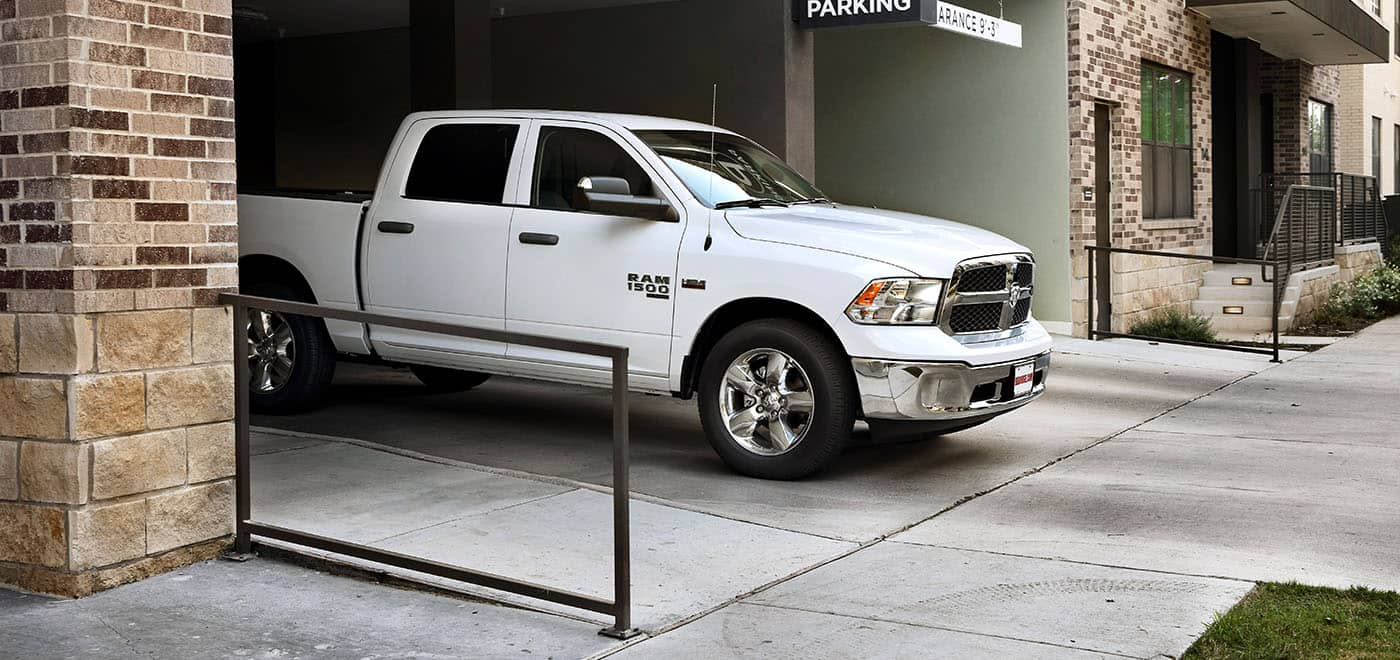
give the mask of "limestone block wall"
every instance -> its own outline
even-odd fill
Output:
[[[81,595],[215,554],[232,530],[233,410],[232,331],[229,311],[216,305],[218,293],[236,289],[237,230],[234,197],[231,8],[230,0],[0,0],[0,328],[0,581],[51,594]]]
[[[1112,331],[1127,332],[1134,323],[1145,319],[1166,308],[1174,308],[1190,313],[1191,303],[1196,300],[1205,275],[1211,268],[1211,262],[1177,258],[1157,257],[1127,254],[1114,254],[1112,260]],[[1193,254],[1208,254],[1209,250],[1204,245],[1178,250]]]
[[[1300,297],[1293,318],[1293,326],[1310,323],[1315,312],[1327,301],[1335,287],[1353,280],[1378,268],[1384,262],[1379,244],[1339,246],[1336,251],[1336,264],[1294,275],[1289,285],[1299,287]]]

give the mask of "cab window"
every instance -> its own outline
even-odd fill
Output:
[[[468,203],[501,204],[519,127],[515,125],[469,124],[443,124],[431,128],[425,135],[416,154],[408,176],[404,197],[414,199]]]
[[[577,211],[575,194],[578,181],[583,177],[602,176],[622,178],[629,182],[632,194],[636,196],[654,196],[654,189],[650,176],[620,145],[600,133],[585,129],[562,127],[543,127],[540,133],[536,159],[536,173],[532,201],[534,206],[546,209]]]

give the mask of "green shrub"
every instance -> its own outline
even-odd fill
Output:
[[[1352,326],[1359,322],[1369,322],[1400,314],[1400,267],[1390,264],[1384,264],[1375,270],[1356,279],[1352,282],[1334,287],[1327,301],[1315,312],[1314,323],[1318,325],[1335,326]]]
[[[1158,310],[1146,319],[1134,323],[1128,331],[1132,334],[1174,340],[1208,343],[1216,343],[1218,339],[1211,325],[1209,318],[1193,315],[1176,308],[1169,307]]]

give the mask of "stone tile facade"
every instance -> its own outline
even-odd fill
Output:
[[[1095,162],[1094,105],[1101,103],[1111,106],[1111,182],[1112,244],[1116,247],[1201,253],[1211,247],[1211,163],[1204,156],[1211,144],[1211,114],[1210,30],[1204,17],[1185,10],[1178,0],[1070,0],[1068,6],[1069,54],[1071,241],[1075,334],[1086,332],[1088,258],[1082,247],[1096,240],[1096,203],[1083,199],[1082,190],[1095,185],[1096,168],[1106,164]],[[1191,120],[1194,159],[1193,216],[1172,221],[1142,219],[1141,64],[1144,60],[1185,72],[1192,77]],[[1176,284],[1144,290],[1114,286],[1114,329],[1122,330],[1134,317],[1163,305],[1189,305],[1200,282],[1195,267],[1119,258],[1113,264],[1114,280],[1126,278],[1139,282],[1171,281]]]
[[[237,287],[230,0],[0,0],[0,327],[0,581],[39,591],[77,596],[212,555],[232,533],[233,406],[232,331],[227,310],[216,306],[218,293]]]

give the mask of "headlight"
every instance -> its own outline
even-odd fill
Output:
[[[849,306],[845,314],[857,323],[870,324],[913,325],[935,325],[938,321],[938,310],[945,280],[933,279],[884,279],[871,282]]]

